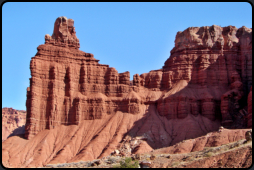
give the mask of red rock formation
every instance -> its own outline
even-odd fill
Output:
[[[184,119],[169,120],[165,119],[157,114],[156,108],[153,104],[152,106],[144,106],[140,108],[140,114],[128,114],[118,111],[114,114],[107,115],[102,119],[85,120],[80,122],[79,125],[61,125],[49,130],[47,129],[43,130],[30,140],[23,139],[17,136],[11,137],[2,143],[2,162],[5,167],[40,167],[49,164],[84,161],[98,159],[108,156],[113,151],[118,148],[119,144],[123,143],[123,140],[129,136],[132,137],[145,137],[147,140],[145,145],[141,144],[139,148],[141,149],[145,146],[144,152],[148,150],[147,144],[154,149],[173,145],[183,140],[198,137],[204,135],[209,132],[217,130],[220,125],[220,121],[212,121],[204,117],[200,116],[195,117],[191,115]],[[134,148],[126,155],[130,155],[132,152],[136,153],[135,148]],[[187,122],[188,122],[188,126],[181,126]],[[140,149],[138,153],[143,152]]]
[[[64,47],[68,47],[77,49],[80,47],[79,40],[76,36],[75,28],[74,26],[74,22],[72,19],[68,19],[65,17],[60,17],[55,21],[53,35],[51,36],[48,34],[45,35],[45,44],[51,44],[57,46]]]
[[[2,111],[2,142],[6,140],[8,137],[20,134],[24,134],[25,132],[26,115],[26,111],[21,110],[17,110],[10,108],[3,108]]]
[[[76,36],[75,32],[74,21],[65,17],[58,17],[54,26],[53,36],[45,35],[45,44],[38,47],[36,56],[32,58],[30,65],[31,73],[30,86],[27,91],[27,113],[26,136],[29,139],[40,131],[46,129],[51,129],[58,125],[64,124],[66,125],[77,124],[82,120],[100,119],[106,114],[110,114],[118,110],[125,112],[138,113],[138,109],[136,109],[136,101],[122,100],[123,96],[131,91],[130,84],[130,76],[129,72],[119,73],[113,68],[111,68],[107,65],[99,64],[98,60],[94,59],[93,54],[83,52],[79,50],[79,41]]]
[[[245,27],[238,29],[232,26],[225,27],[224,28],[214,25],[210,27],[191,27],[182,32],[177,33],[175,42],[175,46],[171,52],[171,56],[165,63],[162,74],[161,89],[170,89],[158,102],[158,106],[159,114],[167,116],[167,118],[182,118],[186,117],[188,113],[193,113],[194,115],[201,114],[212,120],[220,117],[220,111],[222,115],[222,124],[225,126],[231,126],[233,121],[232,108],[236,113],[240,111],[239,101],[242,97],[246,98],[246,89],[249,89],[252,82],[252,67],[251,65],[252,59],[251,55],[252,49],[251,47],[252,43],[252,30]],[[186,80],[186,84],[178,85],[182,80]],[[175,88],[177,88],[184,89],[180,91]],[[246,65],[246,61],[250,64]]]
[[[220,125],[231,127],[247,127],[237,121],[240,113],[247,105],[247,95],[252,82],[251,75],[252,66],[246,62],[252,62],[252,38],[252,30],[245,27],[238,29],[232,26],[224,27],[215,26],[207,27],[191,27],[182,32],[177,33],[174,47],[169,58],[165,63],[162,69],[152,71],[140,75],[136,74],[130,82],[130,72],[118,73],[116,69],[103,64],[99,64],[92,54],[80,51],[74,28],[74,21],[61,16],[55,21],[53,36],[45,35],[45,43],[37,48],[38,52],[32,59],[30,65],[31,73],[30,86],[27,90],[27,117],[25,137],[30,140],[25,140],[15,137],[7,139],[3,144],[3,165],[10,167],[37,167],[52,163],[60,163],[101,158],[108,155],[122,144],[125,137],[143,137],[147,139],[139,148],[153,149],[170,146],[185,139],[196,138],[218,129]],[[129,148],[127,155],[136,152]]]
[[[142,103],[151,102],[158,103],[157,109],[160,115],[169,119],[184,118],[190,113],[196,116],[200,114],[212,120],[222,117],[222,124],[226,126],[230,126],[234,120],[234,115],[232,115],[232,107],[235,114],[239,111],[239,101],[243,96],[246,98],[245,92],[251,82],[251,65],[244,65],[245,61],[251,61],[251,40],[252,30],[245,27],[238,29],[232,26],[225,27],[221,27],[214,25],[210,27],[191,27],[182,32],[177,33],[175,42],[175,46],[171,52],[171,56],[165,63],[162,69],[153,71],[139,75],[134,75],[133,82],[133,86],[130,85],[130,76],[129,72],[119,73],[113,68],[111,68],[107,65],[99,64],[92,54],[83,52],[79,50],[78,40],[75,34],[74,21],[60,16],[55,23],[53,36],[45,35],[45,44],[39,46],[36,56],[32,58],[30,66],[32,78],[30,80],[30,86],[27,93],[27,113],[26,136],[28,139],[44,129],[51,129],[58,125],[65,124],[65,125],[78,124],[81,120],[92,119],[100,119],[106,114],[111,114],[116,112],[116,110],[137,114]],[[127,100],[122,98],[132,91],[138,92],[143,91],[143,95],[141,95],[139,100]],[[153,95],[150,91],[155,91]],[[143,89],[147,89],[145,93]]]

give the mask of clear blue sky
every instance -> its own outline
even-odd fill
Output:
[[[130,3],[126,2],[110,3],[89,3],[85,2],[81,3],[49,3],[41,2],[35,3],[25,2],[21,3],[13,2],[7,2],[2,7],[2,107],[12,107],[19,110],[26,110],[25,104],[26,100],[26,89],[29,85],[30,71],[29,66],[31,58],[36,54],[37,48],[40,44],[44,44],[44,37],[46,33],[52,35],[54,23],[57,17],[65,16],[74,20],[74,24],[77,36],[80,41],[80,50],[90,53],[93,53],[95,58],[99,60],[101,64],[107,64],[111,67],[115,67],[119,73],[129,71],[131,75],[131,81],[134,74],[140,74],[149,72],[151,70],[160,69],[164,64],[174,46],[175,35],[178,31],[182,31],[189,27],[196,27],[216,25],[223,26],[227,26],[232,25],[238,28],[245,26],[252,29],[252,6],[246,2],[233,2],[201,3],[193,2],[187,3],[165,2]]]

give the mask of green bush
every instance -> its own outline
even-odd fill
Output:
[[[125,160],[120,162],[120,168],[138,168],[139,164],[139,162],[137,160],[133,161],[132,161],[131,157],[127,157],[126,159],[125,157]]]

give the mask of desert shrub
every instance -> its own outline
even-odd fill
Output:
[[[225,146],[223,149],[224,151],[228,151],[230,148],[230,146]]]
[[[176,161],[178,162],[173,162],[171,166],[171,167],[175,167],[181,164],[179,163],[181,162]]]
[[[232,145],[231,144],[230,149],[237,147],[241,146],[240,145],[239,143],[236,143]]]
[[[120,168],[120,165],[113,165],[112,169],[113,168]]]
[[[192,157],[187,160],[190,162],[196,160]]]
[[[211,152],[207,152],[209,153],[206,153],[205,157],[210,157],[214,154]]]
[[[120,162],[120,167],[118,168],[138,168],[139,164],[140,163],[136,160],[132,161],[131,157],[127,157],[126,159],[125,157],[125,160]]]

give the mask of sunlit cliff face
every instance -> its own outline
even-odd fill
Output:
[[[210,65],[210,61],[209,63],[210,56],[207,54],[203,54],[205,55],[201,55],[200,58],[200,70],[204,70],[208,68]]]
[[[79,50],[79,42],[75,34],[74,21],[65,17],[60,17],[55,21],[53,36],[45,35],[45,44],[38,47],[36,56],[32,58],[30,66],[32,78],[31,79],[31,90],[27,91],[28,124],[26,134],[32,136],[41,130],[45,129],[49,129],[59,124],[78,124],[80,121],[88,119],[101,119],[104,113],[112,113],[118,111],[126,113],[139,114],[144,103],[147,104],[155,103],[159,114],[171,119],[182,119],[188,116],[188,114],[197,115],[202,115],[214,121],[215,113],[221,106],[222,114],[230,113],[228,102],[233,96],[236,104],[242,97],[241,91],[242,87],[246,95],[249,90],[251,83],[251,74],[252,66],[250,65],[252,48],[248,43],[251,43],[251,30],[244,27],[239,29],[231,26],[227,27],[221,27],[214,25],[210,27],[191,27],[176,34],[175,46],[171,51],[171,55],[167,60],[161,69],[151,71],[140,75],[136,74],[131,82],[129,72],[119,73],[115,69],[103,64],[99,64],[92,54],[83,52]],[[141,96],[141,101],[124,100],[121,98],[133,91],[137,99]],[[220,97],[229,90],[231,90],[228,98],[226,96]],[[228,115],[222,116],[223,121],[228,120]],[[60,117],[53,115],[57,113],[63,113]],[[51,120],[46,124],[42,124],[49,118]],[[94,99],[95,94],[101,94]],[[41,125],[35,122],[42,122]],[[178,96],[183,94],[183,98]],[[55,103],[59,104],[55,108]],[[244,46],[247,42],[247,47]]]

